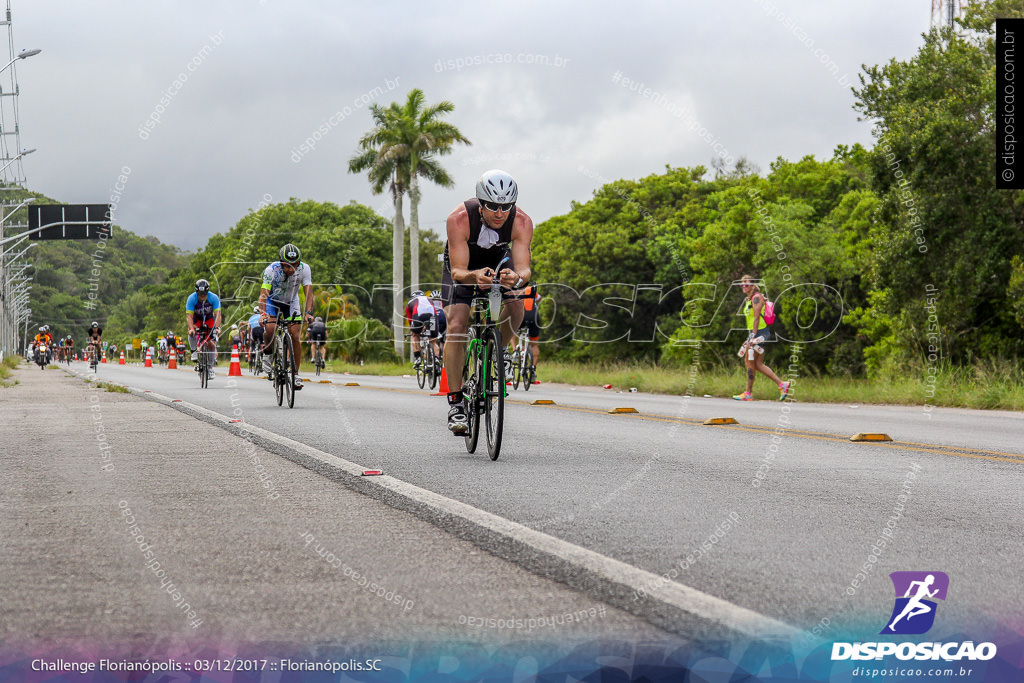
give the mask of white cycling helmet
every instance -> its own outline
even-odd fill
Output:
[[[500,204],[514,204],[517,200],[518,193],[516,181],[507,173],[501,170],[495,169],[486,172],[482,175],[476,186],[476,198],[480,200]]]

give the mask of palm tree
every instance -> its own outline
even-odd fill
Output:
[[[445,188],[454,187],[454,181],[440,165],[436,158],[450,153],[454,143],[473,144],[453,125],[439,119],[454,110],[454,104],[446,100],[431,106],[425,106],[425,96],[420,89],[412,89],[403,107],[391,106],[400,121],[403,144],[396,147],[396,152],[406,159],[409,166],[409,192],[411,201],[410,224],[410,283],[413,289],[419,289],[419,232],[418,210],[420,198],[419,178],[422,177]]]
[[[393,241],[393,265],[395,337],[396,352],[402,354],[402,302],[404,221],[402,217],[402,195],[408,190],[411,200],[410,241],[411,284],[414,289],[419,286],[419,237],[418,206],[421,195],[418,180],[421,176],[443,187],[452,187],[455,183],[435,158],[450,153],[454,143],[471,144],[456,127],[438,119],[454,110],[454,104],[447,100],[431,106],[425,106],[425,96],[420,89],[412,89],[403,107],[394,102],[386,109],[374,104],[370,108],[376,127],[359,140],[361,152],[349,161],[349,172],[369,171],[369,179],[375,195],[381,193],[388,183],[393,196],[396,210]]]
[[[389,152],[398,143],[397,134],[398,130],[391,120],[388,110],[374,104],[369,107],[376,127],[360,139],[359,146],[362,151],[349,160],[349,173],[367,171],[373,194],[381,194],[386,186],[391,193],[395,209],[393,227],[393,329],[395,350],[401,357],[403,344],[402,326],[398,322],[402,320],[403,298],[402,294],[403,282],[404,228],[403,197],[408,187],[408,176],[407,167],[403,160]]]

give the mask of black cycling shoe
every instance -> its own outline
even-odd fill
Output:
[[[464,403],[462,402],[452,406],[448,415],[448,428],[455,436],[462,436],[469,432],[468,415]]]

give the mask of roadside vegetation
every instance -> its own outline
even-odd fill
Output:
[[[736,351],[746,335],[739,276],[753,274],[777,309],[773,332],[784,340],[766,360],[785,379],[789,363],[778,347],[801,343],[794,393],[795,400],[1024,409],[1024,192],[996,189],[994,17],[1024,18],[1024,0],[981,0],[966,5],[957,29],[932,28],[913,57],[864,68],[850,98],[850,107],[874,128],[872,145],[836,143],[828,158],[777,159],[763,170],[743,159],[700,165],[671,165],[643,177],[602,181],[590,197],[570,201],[567,212],[537,224],[531,254],[544,346],[540,379],[645,391],[731,396],[744,386]],[[432,106],[424,93],[414,88],[402,103],[371,107],[348,171],[366,174],[374,192],[389,194],[394,215],[386,218],[367,206],[292,198],[279,203],[262,202],[193,254],[118,228],[103,250],[90,243],[45,242],[33,254],[37,272],[31,305],[36,317],[62,334],[82,334],[91,319],[103,323],[104,339],[123,347],[139,337],[151,344],[168,330],[183,333],[185,301],[198,277],[208,279],[222,300],[225,338],[232,323],[248,320],[259,294],[261,272],[286,241],[298,245],[315,278],[312,308],[328,324],[328,362],[335,373],[413,374],[395,350],[404,330],[391,328],[414,287],[431,291],[440,283],[443,236],[419,228],[420,194],[455,183],[470,196],[479,168],[451,178],[438,160],[466,140],[447,119],[456,106],[445,99]],[[757,398],[773,399],[775,390],[760,377],[754,388]],[[408,230],[402,213],[405,196],[413,206]],[[529,212],[529,186],[521,181],[522,205]]]

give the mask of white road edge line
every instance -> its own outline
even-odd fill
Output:
[[[385,490],[434,513],[433,518],[456,517],[495,537],[520,544],[545,557],[552,558],[578,569],[603,583],[602,599],[634,613],[623,601],[628,593],[642,589],[648,592],[647,603],[658,603],[668,610],[665,616],[670,620],[673,612],[692,616],[714,627],[756,639],[779,643],[799,640],[814,645],[819,640],[807,632],[674,581],[665,581],[661,576],[589,550],[512,521],[386,475],[367,478],[362,476],[365,467],[245,422],[231,423],[232,418],[197,405],[127,386],[132,394],[176,408],[184,408],[223,425],[231,432],[233,428],[288,448],[349,477],[362,488]],[[655,594],[648,587],[659,584]],[[389,503],[388,496],[377,496]],[[640,616],[650,616],[644,611]]]

